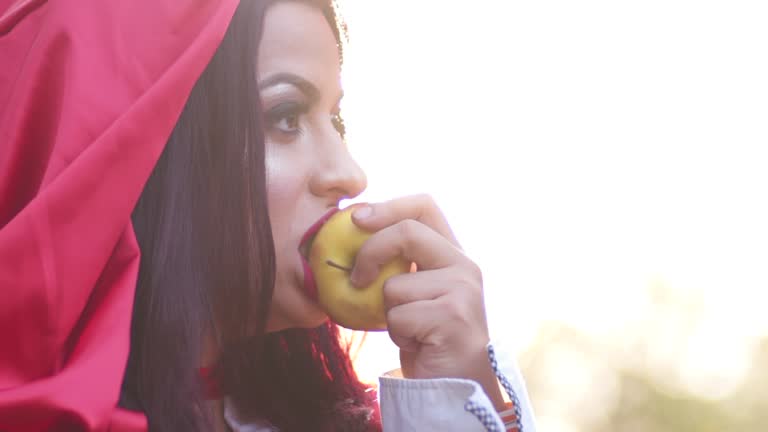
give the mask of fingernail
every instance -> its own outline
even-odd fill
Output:
[[[373,209],[370,205],[366,205],[356,209],[353,213],[353,217],[356,219],[360,220],[368,218],[373,214]]]

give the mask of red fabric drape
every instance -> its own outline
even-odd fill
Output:
[[[236,7],[237,0],[26,0],[16,1],[0,0],[0,430],[40,431],[44,430],[131,431],[146,429],[145,417],[116,408],[129,347],[129,325],[140,253],[129,221],[131,212],[195,82],[219,45]]]

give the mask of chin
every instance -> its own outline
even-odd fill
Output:
[[[284,290],[279,291],[278,285],[276,286],[270,311],[270,315],[267,324],[266,332],[273,332],[293,328],[315,328],[321,325],[329,319],[328,315],[321,309],[319,305],[311,300],[298,289]]]
[[[329,319],[328,315],[323,312],[318,310],[314,313],[310,315],[311,314],[304,315],[293,320],[290,327],[293,328],[315,328],[325,323]]]
[[[267,323],[266,332],[269,333],[295,328],[305,328],[309,329],[318,327],[325,323],[329,318],[324,313],[320,313],[319,316],[313,317],[304,316],[299,319],[285,319],[283,316],[278,318],[271,315],[271,316]]]

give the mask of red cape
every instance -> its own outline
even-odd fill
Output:
[[[237,0],[83,0],[76,2],[60,0],[0,0],[0,430],[40,431],[44,430],[133,431],[147,429],[144,416],[116,408],[128,352],[130,320],[139,260],[139,253],[129,217],[195,82],[219,45],[236,7]]]

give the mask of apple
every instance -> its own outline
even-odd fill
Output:
[[[387,330],[383,296],[383,287],[386,280],[393,276],[409,272],[412,264],[401,257],[397,257],[380,268],[380,272],[376,280],[366,287],[354,287],[350,279],[351,271],[354,266],[356,255],[364,243],[372,234],[361,229],[352,220],[352,213],[357,206],[353,206],[337,212],[321,227],[312,242],[309,254],[309,263],[313,273],[317,287],[318,302],[332,320],[343,327],[355,330]]]

